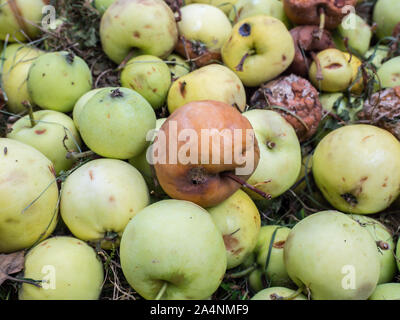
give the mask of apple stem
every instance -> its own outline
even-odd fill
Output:
[[[304,286],[300,286],[294,293],[287,297],[284,297],[283,300],[293,300],[297,297],[303,292],[304,288]]]
[[[253,264],[247,268],[238,272],[229,274],[226,275],[226,278],[231,279],[240,278],[244,277],[248,275],[253,271],[257,269],[257,264],[255,263]]]
[[[246,58],[249,56],[253,55],[255,53],[254,49],[251,49],[249,52],[245,53],[241,59],[238,64],[235,68],[236,71],[243,71],[243,66]]]
[[[264,198],[269,200],[273,197],[271,195],[264,192],[253,186],[249,184],[245,181],[237,176],[231,173],[227,172],[223,172],[222,175],[231,179],[238,183],[244,187],[249,189],[255,192]]]
[[[155,298],[155,300],[161,300],[161,299],[165,292],[167,288],[168,284],[167,282],[164,282],[160,290]]]
[[[34,118],[32,105],[27,101],[26,100],[22,102],[22,104],[28,111],[29,116],[32,129],[35,126],[36,122]]]
[[[311,52],[311,55],[315,63],[316,63],[317,71],[316,77],[317,81],[322,81],[324,78],[322,72],[321,65],[318,56],[314,53],[316,52]]]
[[[35,280],[23,278],[19,278],[13,277],[9,275],[8,275],[5,277],[9,280],[17,282],[30,284],[35,286],[39,288],[41,288],[42,287],[40,283],[43,281],[39,280]]]
[[[69,152],[66,154],[66,158],[68,159],[77,160],[83,158],[85,158],[96,154],[93,151],[89,150],[90,151],[80,152]]]
[[[326,17],[324,9],[321,6],[319,9],[320,21],[318,37],[320,41],[322,38],[323,33],[325,26],[325,19]]]

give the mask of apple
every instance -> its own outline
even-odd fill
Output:
[[[100,36],[103,49],[107,56],[116,63],[119,64],[129,55],[151,55],[163,58],[167,57],[173,50],[177,42],[178,33],[174,15],[172,11],[163,0],[119,0],[112,4],[102,16],[100,27]]]
[[[155,109],[162,107],[166,99],[171,83],[171,75],[170,70],[165,62],[157,57],[149,55],[142,55],[133,58],[128,61],[121,73],[120,79],[122,87],[130,88],[142,95],[152,106]]]
[[[371,56],[374,55],[372,59],[371,58],[371,62],[376,68],[380,68],[382,64],[382,60],[386,58],[390,49],[388,46],[383,45],[379,45],[375,47],[372,47],[366,52],[364,56],[366,59],[370,59]]]
[[[33,62],[29,70],[27,82],[28,90],[33,102],[43,108],[63,112],[68,112],[72,111],[75,104],[82,95],[91,90],[92,84],[92,76],[89,68],[85,61],[81,58],[65,51],[59,52],[51,52],[43,54]]]
[[[100,295],[104,279],[104,275],[102,263],[94,250],[84,242],[75,238],[67,236],[58,236],[46,240],[42,242],[29,251],[25,258],[24,273],[25,278],[37,280],[42,280],[41,289],[31,284],[24,283],[19,291],[19,300],[97,300]]]
[[[104,157],[122,159],[128,159],[136,156],[143,152],[147,146],[146,136],[148,131],[155,128],[156,118],[153,108],[140,94],[133,90],[126,88],[119,88],[115,89],[105,88],[93,96],[84,106],[77,119],[82,139],[91,150]]]
[[[400,262],[399,258],[400,256],[400,240],[397,241],[396,250],[396,261],[399,272],[400,270]]]
[[[323,138],[316,148],[313,157],[313,173],[316,184],[330,204],[337,209],[347,213],[368,214],[379,212],[390,206],[400,192],[400,165],[397,160],[400,156],[400,142],[386,130],[370,125],[358,124],[344,126],[331,132]]]
[[[383,224],[376,220],[366,216],[358,215],[350,215],[351,218],[357,222],[363,227],[368,230],[373,239],[376,243],[378,248],[380,263],[380,275],[379,279],[378,284],[386,283],[392,281],[396,273],[397,269],[395,255],[395,244],[392,236],[390,232]]]
[[[285,265],[290,278],[295,282],[297,286],[306,288],[310,291],[312,300],[366,300],[375,289],[378,282],[380,270],[380,263],[376,244],[369,232],[346,214],[336,211],[323,211],[308,216],[296,224],[291,231],[285,243],[284,252]]]
[[[172,85],[169,91],[167,101],[169,113],[172,113],[182,106],[192,101],[207,100],[221,101],[233,106],[235,106],[242,111],[246,108],[246,94],[242,83],[235,73],[223,65],[215,64],[211,64],[195,70],[177,79]]]
[[[62,187],[60,209],[61,217],[74,236],[84,241],[99,242],[103,248],[110,248],[114,245],[118,245],[124,229],[131,218],[150,203],[149,192],[145,181],[139,171],[124,161],[112,159],[97,159],[84,164],[67,177]]]
[[[260,215],[256,206],[250,197],[243,190],[237,190],[232,196],[215,206],[207,209],[217,227],[222,234],[225,245],[227,256],[227,269],[231,269],[240,265],[254,249],[256,245],[261,225]]]
[[[67,153],[80,151],[81,144],[81,139],[72,119],[64,113],[50,110],[42,110],[33,113],[35,125],[31,127],[29,115],[24,117],[15,122],[12,126],[12,131],[6,137],[17,140],[32,146],[44,154],[53,164],[57,175],[62,171],[66,171],[70,169],[74,163],[74,161],[66,158]]]
[[[379,77],[381,87],[384,88],[393,88],[397,86],[400,86],[400,56],[391,59],[382,64],[380,68],[378,69],[377,73],[378,79]]]
[[[298,182],[305,177],[306,173],[310,178],[310,175],[312,167],[312,154],[308,154],[304,156],[303,155],[302,160],[301,169],[297,179],[296,184]],[[305,179],[301,183],[297,185],[297,186],[294,190],[294,192],[298,193],[306,189],[307,185],[307,183]]]
[[[2,90],[3,88],[7,98],[7,109],[13,113],[20,113],[26,111],[26,109],[22,103],[22,102],[26,101],[32,104],[34,103],[29,95],[27,84],[28,72],[34,60],[42,54],[42,51],[31,47],[19,44],[10,44],[2,51],[2,56],[4,63],[0,66],[1,74]]]
[[[338,93],[322,93],[319,98],[323,109],[329,112],[336,114],[340,117],[344,115],[345,119],[348,117],[351,122],[356,121],[356,116],[359,111],[363,108],[363,104],[361,103],[357,106],[355,102],[355,97],[350,96],[350,102],[354,103],[357,107],[352,109],[349,105],[349,99],[342,93],[336,92]]]
[[[120,257],[122,270],[128,282],[136,292],[146,299],[153,299],[157,298],[167,300],[206,299],[216,291],[220,284],[225,273],[227,264],[226,251],[221,233],[206,210],[188,201],[176,200],[163,200],[150,205],[136,214],[128,224],[122,236],[120,247]]]
[[[400,283],[385,283],[377,286],[375,290],[369,298],[369,300],[400,300]]]
[[[363,92],[364,86],[362,70],[361,71],[362,62],[359,58],[346,52],[343,53],[349,63],[352,70],[351,87],[349,88],[351,92],[356,94],[360,94]]]
[[[110,5],[117,1],[115,0],[93,0],[93,4],[92,2],[93,7],[97,9],[99,11],[100,15],[103,15],[106,10],[107,10]]]
[[[189,64],[185,59],[180,56],[176,54],[172,54],[167,57],[168,65],[169,68],[171,73],[172,79],[174,81],[180,77],[184,76],[185,75],[191,71],[191,69]]]
[[[58,195],[58,191],[53,164],[42,153],[30,146],[18,141],[6,138],[0,138],[0,148],[1,152],[0,163],[1,170],[0,175],[0,253],[7,253],[27,248],[50,235],[56,226],[58,209],[57,207]]]
[[[394,28],[396,24],[400,22],[400,17],[398,13],[400,10],[400,2],[396,0],[378,0],[374,6],[373,15],[373,20],[377,25],[377,29],[376,31],[377,35],[380,39],[391,36]]]
[[[294,58],[295,51],[293,39],[283,22],[275,18],[265,15],[258,15],[246,18],[233,26],[232,32],[230,37],[223,46],[221,52],[224,64],[234,71],[242,81],[244,85],[252,87],[257,86],[276,77],[288,68],[292,62]],[[265,34],[272,34],[275,36],[265,37]]]
[[[283,287],[271,287],[263,290],[259,292],[250,299],[253,300],[307,300],[307,298],[302,294],[301,293],[297,295],[296,291]]]
[[[277,197],[289,189],[295,182],[301,170],[301,151],[300,144],[294,129],[279,113],[269,110],[255,109],[242,113],[250,122],[254,130],[258,143],[260,151],[260,161],[256,169],[247,182],[270,195],[274,198]],[[262,199],[259,195],[249,190],[247,190],[253,199]]]
[[[238,0],[186,0],[183,2],[187,5],[191,3],[197,3],[208,4],[216,7],[223,11],[226,14],[228,14],[237,1]]]

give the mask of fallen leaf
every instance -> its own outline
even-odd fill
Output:
[[[7,279],[9,275],[19,272],[23,269],[24,265],[24,256],[25,252],[23,251],[19,251],[9,254],[0,254],[0,285]]]

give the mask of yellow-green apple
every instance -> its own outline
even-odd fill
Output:
[[[242,20],[238,23],[234,25],[230,36],[223,46],[221,50],[223,61],[230,69],[234,71],[246,86],[254,87],[274,78],[286,70],[293,61],[295,52],[294,43],[293,39],[283,22],[277,19],[264,14],[262,15],[251,16]],[[265,34],[274,35],[266,37]]]
[[[323,138],[316,148],[313,157],[313,173],[317,186],[332,206],[341,211],[350,213],[367,214],[379,212],[388,207],[400,193],[400,165],[397,160],[400,156],[400,143],[392,134],[385,130],[371,125],[358,124],[345,126],[331,132]]]
[[[271,287],[262,290],[252,297],[251,300],[307,300],[307,298],[302,294],[297,294],[294,290],[283,287]]]
[[[129,60],[123,69],[120,76],[121,85],[124,87],[133,89],[143,96],[152,106],[155,109],[162,107],[166,99],[171,83],[171,74],[167,64],[157,57],[149,55],[140,55]]]
[[[380,270],[380,263],[376,244],[369,232],[346,214],[336,211],[323,211],[308,216],[296,224],[291,231],[285,243],[284,252],[285,266],[290,277],[299,287],[303,287],[305,292],[309,291],[313,300],[365,300],[372,294],[378,282]]]
[[[58,209],[57,205],[58,199],[58,191],[53,164],[41,152],[30,146],[18,141],[6,138],[0,138],[0,148],[1,152],[0,163],[1,170],[0,177],[0,253],[11,252],[27,248],[33,245],[37,242],[49,236],[53,231],[57,223]]]
[[[167,100],[169,113],[173,113],[177,109],[189,102],[201,100],[209,100],[220,101],[236,107],[243,111],[246,106],[246,94],[242,83],[235,73],[223,65],[215,64],[211,64],[198,69],[187,74],[177,79],[172,85],[169,91]]]
[[[227,270],[236,267],[242,263],[253,250],[256,245],[261,225],[260,215],[256,206],[250,197],[243,190],[238,190],[231,196],[216,206],[207,209],[217,227],[221,231],[223,238],[227,254]]]
[[[396,24],[400,22],[400,17],[399,13],[400,9],[400,2],[396,0],[378,0],[374,6],[373,15],[373,21],[376,23],[377,27],[376,31],[377,35],[380,39],[391,36],[394,28]]]
[[[176,54],[172,54],[167,57],[168,65],[169,68],[171,73],[172,79],[173,80],[175,80],[182,76],[183,76],[190,72],[190,66],[188,62],[186,62],[186,60],[180,56]]]
[[[370,59],[371,55],[372,57],[371,62],[376,68],[380,68],[382,64],[383,58],[384,60],[387,56],[390,49],[388,46],[383,45],[379,45],[376,47],[372,47],[366,52],[364,56],[366,59]]]
[[[363,92],[364,88],[363,74],[362,71],[361,67],[362,65],[362,61],[357,57],[353,54],[354,55],[351,55],[347,52],[343,52],[343,53],[351,67],[352,71],[352,76],[350,84],[351,86],[349,88],[351,92],[359,95]]]
[[[301,151],[300,144],[294,129],[280,114],[274,111],[257,109],[244,112],[243,114],[250,122],[254,130],[260,149],[260,161],[256,169],[247,182],[273,197],[277,197],[290,188],[295,182],[301,170]],[[253,199],[262,199],[259,195],[250,190],[247,190]]]
[[[172,11],[163,0],[116,0],[106,11],[102,17],[100,27],[100,36],[103,49],[107,56],[116,63],[120,64],[127,56],[134,55],[152,55],[163,58],[167,57],[173,50],[177,41],[178,33],[174,15]]]
[[[124,161],[113,159],[98,159],[89,162],[76,169],[66,180],[62,185],[60,211],[63,220],[71,232],[78,238],[85,241],[98,242],[105,248],[110,248],[114,245],[118,245],[124,229],[131,218],[150,203],[148,188],[144,179],[138,170]]]
[[[102,289],[104,278],[103,266],[95,251],[91,247],[81,240],[68,236],[59,236],[53,237],[42,242],[29,251],[25,258],[24,271],[24,277],[35,280],[41,281],[41,288],[30,284],[24,283],[19,291],[19,300],[98,300]]]
[[[398,269],[399,271],[400,269],[400,261],[399,256],[400,258],[400,240],[398,239],[396,246],[396,261]]]
[[[122,236],[120,247],[120,257],[122,270],[128,282],[136,292],[146,299],[164,299],[169,300],[206,299],[216,291],[220,284],[225,273],[227,264],[226,252],[222,236],[212,219],[207,211],[191,202],[180,200],[162,200],[147,207],[134,216],[128,224]]]
[[[393,88],[397,86],[400,86],[400,57],[396,57],[387,61],[381,65],[377,72],[377,75],[380,81],[380,84],[382,88]]]
[[[29,70],[27,82],[28,90],[33,102],[42,108],[63,112],[68,112],[72,111],[75,104],[82,95],[91,90],[92,86],[92,76],[89,67],[83,59],[71,53],[64,51],[59,52],[50,52],[42,55],[33,62]]]
[[[100,15],[103,15],[104,13],[110,5],[114,3],[117,0],[93,0],[93,1],[92,5],[99,11]]]
[[[220,9],[226,14],[228,14],[237,1],[238,0],[185,0],[186,5],[190,4],[191,3],[199,3],[211,5],[216,7]]]
[[[312,163],[312,154],[308,154],[304,156],[303,155],[302,160],[301,169],[298,177],[296,181],[296,183],[300,181],[302,179],[304,179],[303,182],[299,183],[295,189],[293,190],[297,193],[302,191],[306,188],[307,184],[305,177],[307,174],[310,178],[309,174],[311,173]]]
[[[375,290],[369,298],[369,300],[400,300],[400,283],[386,283],[382,284],[379,284],[376,288]]]
[[[81,139],[72,119],[64,113],[51,110],[42,110],[33,113],[34,122],[34,126],[31,126],[30,117],[26,116],[20,119],[12,125],[12,131],[6,135],[9,138],[18,140],[35,148],[44,154],[53,164],[57,175],[62,171],[66,171],[70,169],[75,161],[66,158],[68,152],[75,152],[80,151],[81,144]]]
[[[146,137],[148,131],[155,128],[156,118],[154,111],[150,104],[138,93],[132,89],[124,88],[111,89],[105,88],[88,100],[78,117],[78,124],[82,139],[91,150],[104,157],[123,159],[128,159],[138,155],[145,150],[148,144]]]

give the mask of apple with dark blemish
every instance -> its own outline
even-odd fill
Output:
[[[250,299],[253,300],[307,300],[306,296],[300,293],[299,295],[295,290],[294,290],[284,287],[271,287],[264,289],[259,292]]]
[[[68,152],[76,152],[80,151],[81,144],[81,139],[72,119],[64,113],[51,110],[42,110],[33,113],[33,127],[29,115],[20,119],[12,125],[12,131],[6,135],[9,138],[18,140],[35,148],[44,154],[53,164],[57,175],[62,171],[66,171],[70,169],[75,161],[66,158]]]
[[[382,88],[393,88],[397,86],[400,86],[400,57],[396,57],[387,61],[381,65],[377,72],[377,75],[380,81],[380,84]]]
[[[390,206],[400,193],[400,148],[400,143],[392,134],[385,130],[371,125],[357,124],[359,125],[348,125],[335,130],[326,135],[317,146],[314,152],[312,170],[316,184],[328,202],[338,210],[349,213],[370,214],[379,212]]]

